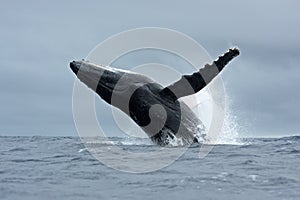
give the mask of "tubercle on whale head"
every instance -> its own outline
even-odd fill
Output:
[[[74,61],[70,62],[70,67],[72,71],[76,74],[77,78],[95,92],[103,99],[108,103],[110,104],[111,96],[113,92],[114,88],[115,85],[123,74],[122,72],[112,68],[108,66],[95,64],[87,61]]]
[[[94,64],[90,63],[90,62],[85,60],[85,59],[80,60],[82,61],[77,61],[73,60],[73,61],[69,63],[69,65],[72,71],[77,75],[80,68],[82,70],[80,71],[85,71],[86,69],[86,67],[81,67],[88,64],[94,65],[94,67],[100,67],[100,66],[102,67],[103,65],[97,65],[97,66]]]
[[[74,61],[70,62],[70,67],[73,72],[77,75],[78,71],[79,71],[80,65],[78,62]]]

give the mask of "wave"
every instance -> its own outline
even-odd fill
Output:
[[[41,142],[50,143],[58,141],[73,141],[72,145],[80,144],[82,142],[89,144],[96,144],[109,146],[113,145],[128,146],[158,146],[148,138],[124,137],[91,137],[81,138],[81,142],[80,141],[79,137],[63,137],[55,136],[57,137],[49,136],[0,136],[0,141],[5,142],[16,142],[20,141],[25,142]],[[271,144],[277,147],[281,147],[293,145],[298,145],[300,142],[300,135],[286,136],[278,138],[278,137],[253,138],[242,138],[235,135],[231,138],[225,137],[221,134],[219,139],[213,143],[208,140],[210,139],[204,139],[199,145],[203,144],[214,145],[240,145],[245,147],[250,146],[257,144]],[[28,147],[18,146],[6,149],[6,151],[11,152],[20,152],[29,151]],[[177,143],[172,143],[171,147],[172,146],[181,146]]]

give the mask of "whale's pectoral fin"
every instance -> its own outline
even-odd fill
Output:
[[[231,49],[211,64],[206,64],[203,68],[198,71],[200,72],[196,72],[191,75],[183,75],[180,80],[163,89],[164,90],[170,90],[176,95],[177,99],[181,97],[191,95],[196,93],[202,89],[216,77],[222,70],[234,57],[238,56],[240,52],[237,48],[233,48],[235,49]]]

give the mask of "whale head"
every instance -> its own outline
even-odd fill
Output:
[[[144,85],[144,84],[153,83],[154,81],[150,78],[140,74],[125,70],[114,68],[108,66],[95,64],[87,61],[73,61],[69,63],[71,69],[81,81],[94,91],[103,99],[108,103],[112,104],[111,100],[112,96],[117,97],[120,101],[124,100],[122,98],[130,96],[136,89]]]

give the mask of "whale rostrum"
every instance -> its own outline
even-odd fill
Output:
[[[126,113],[152,140],[155,143],[162,146],[168,145],[172,139],[179,139],[183,145],[190,144],[198,142],[197,133],[204,131],[204,127],[202,123],[195,114],[180,98],[185,96],[192,95],[198,92],[213,80],[234,57],[238,56],[240,52],[236,47],[228,50],[225,54],[221,56],[211,64],[207,64],[198,71],[190,75],[184,75],[177,81],[165,88],[147,76],[133,72],[102,65],[95,64],[87,61],[74,61],[70,63],[70,68],[82,82],[99,95],[104,101]]]

